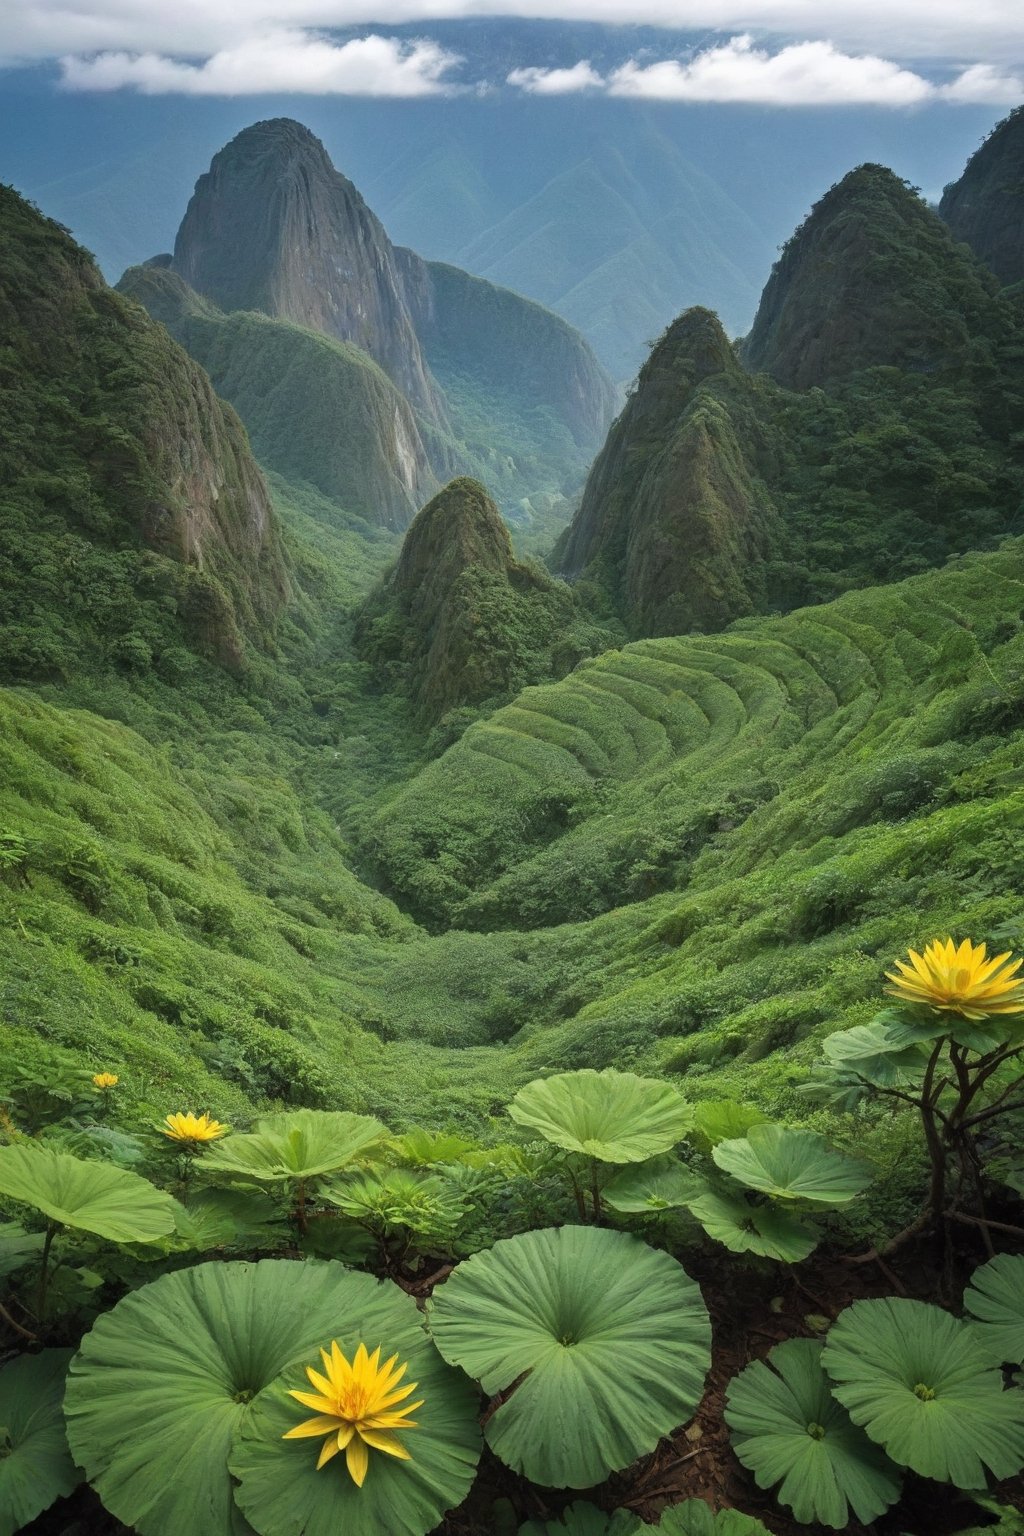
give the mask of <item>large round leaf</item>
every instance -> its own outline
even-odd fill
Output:
[[[388,1134],[383,1124],[372,1117],[349,1113],[302,1109],[267,1117],[257,1122],[252,1133],[233,1136],[210,1147],[203,1160],[203,1172],[208,1175],[222,1173],[273,1182],[308,1179],[338,1171]]]
[[[876,1087],[907,1087],[919,1081],[926,1067],[929,1053],[918,1043],[895,1045],[883,1020],[876,1021],[832,1034],[823,1043],[823,1053],[827,1061],[836,1067],[848,1069]]]
[[[734,1100],[701,1101],[694,1105],[695,1138],[707,1151],[724,1139],[743,1137],[753,1125],[767,1123],[769,1118],[754,1106]]]
[[[506,1239],[460,1264],[448,1281],[433,1294],[430,1327],[442,1355],[480,1381],[488,1394],[509,1393],[487,1420],[485,1435],[498,1457],[542,1486],[588,1487],[654,1448],[660,1438],[693,1416],[710,1362],[710,1323],[699,1289],[676,1261],[624,1232],[565,1226]]]
[[[867,1166],[836,1151],[824,1137],[812,1131],[769,1124],[753,1126],[744,1138],[724,1141],[714,1148],[713,1157],[718,1166],[745,1185],[781,1199],[800,1199],[828,1205],[844,1204],[854,1198],[871,1182],[872,1172]]]
[[[683,1207],[706,1188],[705,1182],[674,1157],[664,1156],[642,1164],[628,1165],[618,1172],[601,1191],[601,1198],[613,1209],[622,1213],[654,1214],[669,1209]]]
[[[856,1302],[841,1314],[829,1332],[822,1360],[833,1384],[833,1394],[874,1441],[884,1446],[890,1457],[920,1474],[967,1489],[985,1486],[985,1465],[998,1478],[1012,1476],[1024,1463],[1024,1393],[1004,1390],[1000,1371],[991,1368],[988,1355],[971,1328],[937,1307],[901,1297]]]
[[[978,1321],[974,1326],[976,1336],[988,1352],[991,1363],[1024,1365],[1024,1256],[1001,1254],[975,1270],[964,1296],[964,1307]]]
[[[61,1225],[85,1230],[116,1242],[151,1242],[175,1230],[175,1203],[171,1197],[136,1174],[104,1162],[81,1159],[34,1142],[24,1141],[0,1148],[0,1194],[32,1206]]]
[[[692,1499],[666,1509],[656,1529],[664,1536],[771,1536],[761,1521],[735,1510],[723,1510],[716,1513],[701,1500]]]
[[[731,1430],[734,1451],[762,1488],[778,1487],[778,1499],[791,1508],[798,1522],[818,1521],[840,1531],[848,1525],[851,1512],[867,1525],[899,1498],[900,1475],[832,1397],[821,1364],[821,1343],[797,1339],[771,1349],[767,1362],[753,1361],[729,1385],[724,1417]]]
[[[129,1294],[98,1319],[71,1366],[66,1401],[69,1444],[111,1513],[146,1536],[180,1536],[196,1527],[199,1511],[204,1529],[221,1536],[252,1531],[234,1504],[227,1462],[234,1436],[251,1413],[251,1400],[289,1367],[315,1362],[318,1347],[344,1337],[349,1322],[378,1290],[393,1296],[398,1288],[331,1263],[270,1259],[258,1262],[207,1263],[171,1273]]]
[[[320,1439],[283,1440],[283,1436],[310,1415],[288,1395],[289,1389],[310,1390],[303,1368],[289,1369],[257,1398],[237,1434],[229,1469],[240,1482],[234,1498],[260,1536],[418,1536],[435,1529],[447,1511],[462,1502],[471,1488],[480,1454],[479,1393],[463,1375],[444,1363],[424,1329],[422,1317],[413,1300],[395,1286],[352,1272],[340,1290],[333,1328],[325,1342],[335,1338],[348,1359],[362,1341],[372,1350],[380,1343],[385,1358],[395,1353],[408,1365],[407,1380],[416,1383],[415,1399],[423,1404],[413,1415],[416,1425],[400,1437],[411,1458],[406,1461],[372,1450],[365,1483],[358,1489],[340,1456],[317,1472]],[[319,1365],[314,1351],[308,1363]]]
[[[648,1529],[636,1516],[623,1509],[607,1512],[585,1502],[576,1501],[563,1511],[559,1519],[550,1521],[532,1520],[520,1526],[518,1536],[639,1536]]]
[[[818,1244],[818,1232],[790,1210],[766,1204],[751,1204],[740,1191],[734,1195],[716,1191],[709,1191],[688,1203],[690,1211],[708,1235],[734,1252],[748,1252],[787,1263],[799,1262],[807,1257]]]
[[[61,1497],[72,1492],[81,1479],[68,1450],[62,1407],[65,1379],[72,1350],[53,1349],[16,1358],[0,1371],[0,1536],[11,1536]]]
[[[510,1117],[562,1148],[613,1163],[642,1162],[670,1150],[693,1125],[693,1110],[672,1087],[664,1082],[617,1071],[584,1069],[537,1080],[523,1087],[509,1106]]]

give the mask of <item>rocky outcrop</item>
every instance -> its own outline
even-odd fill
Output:
[[[568,638],[564,633],[575,615],[571,594],[538,566],[517,562],[507,527],[485,488],[475,480],[460,477],[444,487],[420,512],[408,530],[397,565],[364,608],[357,630],[357,646],[382,674],[409,694],[423,723],[432,723],[454,707],[497,698],[552,672],[552,647]]]
[[[219,394],[238,409],[262,464],[291,480],[308,482],[345,509],[373,524],[401,531],[438,487],[416,416],[405,397],[366,353],[351,345],[287,322],[251,312],[225,313],[193,291],[175,273],[156,263],[127,270],[117,289],[143,305],[208,372]]]
[[[17,407],[18,432],[4,432],[2,474],[8,506],[29,508],[43,497],[32,531],[55,536],[58,523],[112,550],[153,552],[150,585],[167,589],[198,643],[232,668],[241,665],[245,636],[260,641],[272,627],[289,591],[283,553],[266,486],[237,415],[217,397],[204,371],[138,307],[107,287],[91,259],[64,231],[7,189],[0,189],[0,320]]]
[[[970,254],[957,244],[942,221],[905,182],[883,166],[862,165],[829,190],[787,244],[766,285],[752,329],[742,348],[743,361],[751,370],[762,370],[787,387],[801,390],[825,385],[871,366],[892,366],[928,374],[960,368],[978,331],[995,331],[997,323],[991,280]]]
[[[636,390],[613,427],[593,468],[558,562],[567,579],[593,574],[611,590],[635,633],[656,634],[719,629],[736,617],[755,610],[760,592],[759,564],[769,550],[778,517],[758,473],[769,451],[746,401],[751,388],[715,315],[704,309],[692,309],[676,320],[653,350],[640,375]]]
[[[1024,281],[1024,108],[1017,108],[994,129],[969,161],[960,179],[946,187],[938,209],[956,239],[965,242],[1005,286]]]
[[[352,343],[374,358],[412,404],[437,426],[447,421],[443,398],[426,364],[405,299],[394,251],[384,229],[352,184],[333,167],[321,142],[298,122],[281,118],[257,123],[244,130],[213,158],[209,171],[200,177],[174,243],[173,269],[188,285],[226,311],[256,310]]]

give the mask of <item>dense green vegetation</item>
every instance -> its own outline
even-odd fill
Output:
[[[670,1536],[860,1535],[874,1521],[933,1536],[918,1514],[963,1492],[961,1531],[980,1516],[971,1496],[992,1482],[996,1511],[1020,1500],[1024,1410],[1002,1367],[1024,1364],[1019,1281],[1021,1222],[1021,987],[1015,968],[980,982],[985,951],[927,951],[954,979],[899,982],[894,957],[950,934],[1018,954],[1024,947],[1024,539],[996,541],[1019,483],[992,443],[1009,443],[1016,397],[1002,361],[960,385],[889,368],[860,371],[819,399],[742,373],[713,315],[692,311],[648,367],[658,409],[633,411],[654,453],[681,388],[683,453],[700,438],[710,515],[774,475],[763,534],[812,462],[813,422],[842,420],[826,441],[845,542],[817,589],[914,575],[724,629],[624,643],[598,580],[569,588],[515,553],[484,486],[456,479],[423,508],[402,544],[310,478],[261,477],[241,426],[167,332],[101,282],[64,234],[11,195],[3,408],[18,431],[3,463],[8,549],[0,581],[25,641],[0,651],[0,1338],[23,1353],[0,1372],[0,1536],[27,1526],[60,1495],[88,1529],[170,1536],[200,1507],[214,1536],[426,1535],[630,1532],[640,1516]],[[396,1352],[421,1387],[422,1415],[375,1422]],[[789,522],[790,551],[828,531],[821,474]],[[902,476],[894,419],[947,451]],[[290,328],[242,314],[229,322],[249,344]],[[213,619],[180,597],[196,581],[221,595]],[[317,1416],[296,1445],[296,1391]],[[805,579],[766,560],[754,583]]]
[[[604,649],[616,639],[616,626],[599,626],[569,587],[553,580],[540,563],[516,560],[510,536],[497,508],[480,482],[461,477],[448,485],[422,509],[407,533],[399,562],[365,604],[358,621],[355,643],[384,689],[409,694],[422,721],[430,725],[464,706],[493,706],[515,695],[523,685],[566,673],[584,656]]]
[[[705,310],[688,311],[658,341],[590,476],[579,510],[558,554],[559,570],[592,576],[611,595],[634,635],[716,629],[745,614],[783,610],[924,570],[964,550],[990,547],[1007,532],[1020,532],[1024,473],[1018,427],[1024,405],[1024,312],[1013,290],[998,294],[994,280],[913,192],[880,167],[861,167],[828,192],[786,248],[765,291],[757,321],[739,356],[759,374],[742,370],[716,319]]]

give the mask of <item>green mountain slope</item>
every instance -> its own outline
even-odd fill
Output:
[[[956,239],[965,242],[1005,285],[1024,281],[1024,109],[1017,108],[996,126],[969,161],[960,179],[945,188],[938,210]]]
[[[992,279],[931,211],[888,171],[863,166],[830,191],[790,242],[766,287],[757,322],[738,355],[766,373],[744,372],[716,319],[705,310],[688,311],[658,341],[593,467],[574,521],[557,550],[557,568],[571,578],[593,578],[610,594],[634,635],[721,628],[734,618],[828,598],[845,590],[914,573],[965,549],[989,547],[1003,533],[1019,531],[1024,465],[1015,427],[1024,404],[1024,312],[1012,294],[997,295]]]
[[[464,477],[448,484],[418,515],[406,534],[398,563],[363,608],[356,631],[357,649],[373,664],[383,686],[410,694],[423,721],[432,723],[452,709],[513,694],[526,683],[560,675],[609,639],[581,610],[569,588],[553,580],[541,565],[516,560],[509,532],[497,508],[480,483]]]
[[[946,227],[908,185],[885,167],[866,164],[849,173],[820,200],[786,246],[767,283],[751,330],[743,345],[743,359],[752,370],[766,372],[787,388],[802,389],[820,386],[869,367],[893,366],[924,373],[954,373],[970,362],[973,339],[998,333],[1000,317],[989,276],[951,237]]]
[[[87,657],[101,665],[148,666],[154,656],[189,647],[203,649],[233,668],[242,667],[247,641],[267,643],[288,594],[285,560],[269,496],[237,416],[214,396],[208,379],[158,325],[105,285],[89,256],[9,188],[0,188],[0,316],[4,337],[2,413],[4,519],[0,537],[0,589],[4,598],[0,642],[0,668],[6,677],[57,677]]]
[[[473,991],[446,1022],[475,1044],[482,1025],[516,1047],[503,1065],[598,1065],[637,1060],[687,1071],[746,1094],[777,1093],[814,1051],[811,1045],[766,1061],[826,1026],[863,1021],[874,1005],[882,965],[904,945],[945,930],[986,935],[1020,920],[1024,733],[1024,543],[1016,541],[997,554],[966,557],[945,570],[780,618],[744,621],[721,636],[644,641],[585,663],[558,685],[526,690],[512,705],[473,727],[444,756],[386,799],[369,832],[371,851],[393,895],[436,928],[463,927],[405,953],[396,990],[417,1035],[443,1041],[436,979],[418,1023],[411,1020],[412,955],[430,955],[450,994]]]
[[[243,418],[259,460],[288,479],[308,483],[354,516],[400,531],[437,487],[415,416],[405,397],[367,354],[356,347],[290,323],[253,312],[224,313],[192,291],[174,272],[155,266],[129,268],[117,285],[118,291],[142,304],[205,369],[219,395],[230,402]]]

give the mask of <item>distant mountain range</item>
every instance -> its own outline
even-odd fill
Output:
[[[430,25],[431,36],[467,58],[466,75],[496,83],[491,93],[411,101],[281,97],[234,99],[58,93],[43,72],[8,72],[3,79],[10,109],[0,143],[0,176],[33,198],[97,255],[109,279],[169,244],[196,177],[219,146],[256,118],[296,116],[321,138],[336,166],[359,187],[395,242],[540,300],[578,326],[618,381],[633,377],[650,343],[686,306],[714,308],[733,337],[747,330],[776,250],[826,185],[863,160],[889,164],[933,199],[997,117],[995,107],[936,107],[909,115],[876,109],[804,110],[638,103],[576,96],[533,98],[500,86],[509,70],[525,61],[552,68],[589,57],[603,70],[644,49],[680,48],[702,39],[638,28],[479,20]]]

